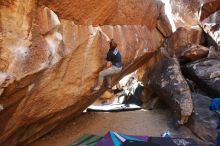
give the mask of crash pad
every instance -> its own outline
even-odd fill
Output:
[[[97,142],[103,137],[91,134],[85,134],[83,135],[71,144],[68,146],[96,146]]]
[[[133,104],[103,104],[99,105],[92,105],[87,108],[88,113],[89,112],[91,111],[95,112],[93,111],[100,112],[111,112],[124,111],[139,110],[141,109],[141,107],[137,105]]]

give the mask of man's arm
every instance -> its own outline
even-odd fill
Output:
[[[111,65],[111,61],[107,61],[106,68],[109,68]]]

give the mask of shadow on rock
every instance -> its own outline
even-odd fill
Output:
[[[217,129],[216,131],[217,123],[217,115],[211,111],[210,111],[208,107],[210,103],[210,98],[206,96],[204,96],[200,94],[192,93],[192,96],[194,108],[194,112],[190,119],[188,124],[187,125],[187,126],[198,138],[204,142],[209,146],[214,146],[216,139]]]
[[[186,64],[183,68],[183,71],[186,76],[194,81],[198,86],[200,88],[209,95],[212,96],[220,96],[220,60],[216,59],[210,59],[206,58],[190,63]]]

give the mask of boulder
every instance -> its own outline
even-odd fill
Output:
[[[214,112],[210,111],[208,107],[210,103],[210,98],[206,96],[200,94],[194,93],[192,93],[192,97],[193,101],[194,111],[191,117],[187,126],[194,134],[208,146],[215,146],[216,141],[217,131],[216,126],[217,128],[217,122],[218,118],[216,114]]]
[[[203,6],[201,12],[201,19],[205,19],[201,22],[201,26],[202,26],[204,31],[207,33],[206,40],[207,38],[207,44],[211,46],[211,45],[216,47],[216,48],[220,49],[220,34],[219,36],[220,30],[220,6],[219,2],[215,1],[208,3]],[[204,16],[202,15],[204,12]],[[203,9],[204,7],[204,11]]]
[[[203,4],[200,10],[200,21],[202,21],[208,17],[213,13],[219,10],[220,10],[220,4],[218,0],[213,0],[215,1],[208,1],[208,2]]]
[[[200,27],[190,28],[191,29],[187,28],[181,27],[177,29],[167,41],[170,54],[175,54],[177,57],[178,58],[180,57],[182,53],[188,49],[188,45],[189,45],[193,44],[198,45],[203,43],[203,32],[201,28]]]
[[[178,0],[175,0],[171,1],[172,12],[174,16],[174,21],[177,27],[186,27],[191,28],[189,27],[194,26],[202,22],[212,14],[220,10],[220,5],[218,0],[200,0],[186,1]],[[178,7],[175,6],[179,5],[178,6]]]
[[[198,86],[200,88],[206,93],[211,96],[220,96],[220,60],[216,59],[210,59],[206,58],[190,63],[186,64],[184,68],[183,69],[185,75],[189,78],[193,80]]]
[[[171,36],[172,34],[172,30],[171,25],[167,22],[169,22],[168,17],[166,15],[165,8],[163,5],[161,8],[161,12],[158,18],[157,25],[158,30],[159,30],[164,37],[166,37],[166,38]]]
[[[205,23],[203,23],[203,28],[206,33],[207,33],[205,38],[207,39],[207,43],[206,44],[210,45],[208,46],[213,46],[219,50],[220,52],[220,34],[219,36],[220,30],[220,21],[218,22],[219,23],[214,25],[212,24],[216,22],[209,21]],[[219,19],[220,17],[220,10],[219,12]],[[212,16],[208,17],[209,18]]]
[[[199,24],[198,17],[198,11],[200,7],[204,1],[202,0],[185,1],[181,0],[171,0],[170,2],[172,10],[172,12],[175,24],[177,28],[180,27],[184,27],[191,28],[191,27]]]
[[[170,2],[171,4],[174,21],[176,25],[177,28],[180,27],[192,28],[197,25],[200,25],[205,31],[207,33],[212,37],[215,42],[220,44],[219,28],[218,31],[214,30],[216,27],[220,22],[220,4],[218,0],[200,0],[186,1],[178,0],[174,0]]]
[[[187,121],[187,117],[191,116],[193,108],[190,89],[188,85],[181,72],[179,64],[176,58],[172,58],[168,56],[163,56],[161,60],[156,63],[153,67],[148,70],[150,70],[148,74],[144,76],[145,80],[145,85],[150,87],[154,93],[156,93],[161,99],[167,103],[174,112],[175,113],[175,117],[179,122],[180,120],[180,124],[185,124]]]
[[[207,57],[209,53],[209,49],[205,47],[198,45],[191,45],[188,49],[181,54],[181,58],[187,61],[194,61]]]
[[[142,0],[126,2],[122,0],[117,1],[115,0],[94,1],[82,0],[44,1],[29,0],[17,1],[5,0],[0,2],[0,70],[0,122],[0,145],[27,145],[66,121],[78,116],[106,90],[105,88],[101,89],[99,93],[91,93],[90,88],[95,84],[99,71],[103,69],[105,62],[106,53],[109,48],[107,40],[114,38],[118,44],[118,48],[121,53],[124,66],[124,70],[113,80],[116,82],[125,75],[132,72],[145,63],[147,59],[151,57],[153,52],[159,47],[164,40],[164,37],[158,29],[157,22],[163,9],[163,2],[152,0],[148,1]],[[160,29],[169,27],[162,27],[160,23]],[[151,14],[146,12],[151,10]],[[163,24],[170,24],[165,22]],[[167,30],[166,32],[172,32]]]
[[[90,1],[86,0],[63,0],[57,3],[57,1],[39,0],[39,5],[44,5],[48,7],[55,12],[56,12],[59,18],[67,20],[73,20],[75,24],[80,25],[92,25],[90,24],[96,25],[146,25],[150,28],[154,28],[157,24],[157,22],[160,18],[164,19],[164,5],[161,1],[157,0],[150,0],[147,2],[144,0],[127,1],[121,0],[105,0],[101,1],[97,0]],[[166,25],[170,23],[166,20],[168,22],[162,22]],[[173,32],[170,30],[164,30],[166,31]],[[154,13],[148,13],[152,11]],[[165,28],[171,28],[171,26]]]

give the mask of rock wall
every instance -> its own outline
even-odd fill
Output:
[[[196,82],[196,83],[200,88],[201,89],[211,97],[219,97],[220,95],[220,63],[219,59],[215,58],[206,58],[208,59],[203,59],[196,62],[188,63],[185,68],[185,74],[189,76],[189,78],[190,78]]]
[[[218,0],[214,0],[212,1],[206,1],[202,6],[200,10],[200,21],[202,21],[207,18],[214,13],[220,10],[220,4]],[[219,20],[219,17],[218,18]]]
[[[56,0],[49,1],[45,0],[40,0],[39,5],[45,5],[50,8],[57,13],[60,18],[69,20],[73,20],[76,24],[87,25],[91,24],[96,25],[109,25],[107,24],[114,25],[147,25],[151,29],[155,28],[158,20],[159,16],[163,16],[163,5],[159,0],[153,1],[151,0],[147,2],[144,0],[104,0],[100,2],[99,0],[87,1],[89,0],[65,0],[57,2]],[[168,28],[172,26],[167,25]],[[148,13],[152,11],[154,13]]]
[[[186,27],[190,28],[190,27],[198,24],[199,23],[198,19],[199,15],[199,11],[200,5],[201,5],[203,0],[192,0],[194,1],[186,0],[171,0],[172,13],[173,15],[175,24],[177,28],[180,27]]]
[[[190,47],[190,50],[186,50],[183,54],[185,54],[185,61],[187,62],[182,62],[182,70],[186,78],[190,79],[193,81],[188,80],[188,83],[191,87],[191,91],[196,91],[197,94],[192,94],[193,105],[194,107],[194,111],[187,125],[195,135],[201,139],[205,144],[203,145],[216,145],[216,137],[215,133],[216,129],[217,117],[213,113],[209,111],[208,106],[210,102],[210,97],[219,97],[219,77],[220,69],[219,65],[220,43],[220,34],[219,36],[220,28],[220,4],[219,0],[208,0],[186,1],[175,0],[170,2],[172,4],[175,22],[177,26],[186,27],[183,29],[195,28],[195,25],[199,25],[203,32],[205,32],[200,42],[204,46],[208,48],[203,48],[197,45],[197,49],[195,49],[191,46],[191,42],[195,46],[194,44],[198,44],[194,41],[190,42],[190,45],[181,49],[177,49],[177,51],[180,51]],[[187,31],[179,31],[178,35],[178,30],[173,34],[179,36],[187,36],[183,33]],[[183,39],[185,41],[181,41],[176,44],[184,44],[187,39]],[[176,41],[170,43],[174,46]],[[199,40],[198,34],[195,38]],[[212,123],[207,126],[205,123]],[[198,94],[200,92],[205,95]],[[176,51],[172,49],[172,51]],[[207,98],[206,96],[210,96]]]
[[[67,120],[76,117],[104,91],[104,88],[97,94],[90,93],[90,87],[96,82],[98,73],[102,69],[104,64],[105,54],[108,50],[108,42],[109,38],[114,38],[119,45],[119,49],[122,54],[125,68],[119,76],[114,79],[117,80],[124,75],[135,70],[152,56],[152,52],[156,50],[164,40],[164,36],[170,36],[171,32],[171,27],[166,17],[163,13],[164,9],[161,2],[153,0],[148,1],[142,0],[135,1],[111,0],[98,1],[76,0],[51,1],[21,0],[5,0],[0,2],[0,71],[0,121],[2,121],[0,127],[0,145],[24,145],[40,137]]]
[[[192,1],[186,0],[172,0],[171,3],[172,8],[172,12],[174,16],[174,20],[177,27],[189,27],[200,24],[202,22],[206,20],[204,19],[209,19],[208,17],[219,10],[220,10],[220,5],[219,0],[196,0]],[[217,20],[218,19],[219,21],[219,17],[216,17],[213,19]]]
[[[179,27],[171,36],[167,41],[168,45],[169,51],[171,54],[175,54],[178,58],[180,57],[182,52],[184,52],[188,45],[193,44],[202,44],[203,42],[203,33],[202,29],[198,27],[194,28],[191,28]]]

